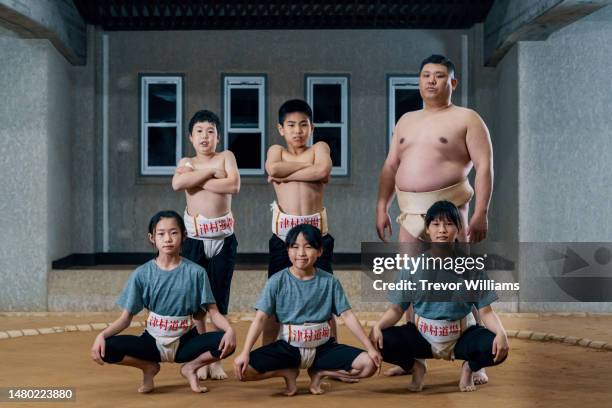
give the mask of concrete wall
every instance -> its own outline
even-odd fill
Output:
[[[608,41],[612,36],[612,7],[607,7],[555,33],[545,42],[521,42],[518,47],[519,123],[519,239],[524,242],[612,242],[612,232],[609,227],[612,223],[612,173],[610,166],[612,147],[610,78],[612,63],[612,49]],[[523,302],[520,311],[575,311],[612,312],[612,303],[581,303],[577,302],[531,303]],[[610,270],[611,264],[598,265],[593,257],[584,256],[592,271]],[[525,275],[537,274],[537,265],[522,264],[520,272]],[[559,299],[572,299],[559,289]]]
[[[73,155],[71,174],[72,196],[72,234],[73,240],[72,253],[93,253],[102,250],[100,242],[101,232],[96,233],[96,226],[100,224],[101,216],[96,213],[96,203],[100,201],[101,191],[99,179],[101,173],[99,141],[99,102],[100,98],[96,63],[99,50],[100,35],[93,27],[89,26],[87,44],[88,56],[86,65],[72,67],[74,79],[71,96],[74,111],[73,118],[74,129],[71,140]]]
[[[0,154],[2,158],[2,177],[0,181],[0,212],[4,221],[0,254],[0,310],[45,310],[47,306],[47,276],[53,259],[71,254],[71,224],[70,179],[71,147],[70,143],[71,121],[71,67],[47,40],[33,40],[20,38],[3,28],[0,34],[0,87],[3,91],[3,102],[0,107]]]
[[[360,252],[360,242],[376,240],[374,224],[378,174],[386,155],[385,144],[387,110],[386,75],[393,73],[417,73],[421,59],[432,53],[444,53],[456,62],[461,73],[461,31],[388,30],[370,31],[272,31],[110,32],[109,124],[110,166],[110,251],[146,251],[150,249],[144,238],[149,217],[162,207],[183,211],[184,195],[171,191],[169,177],[151,178],[138,176],[139,112],[138,73],[184,73],[186,122],[196,109],[206,108],[221,113],[221,73],[267,73],[268,102],[267,106],[268,144],[282,142],[275,128],[278,107],[286,99],[304,96],[304,73],[350,74],[350,178],[335,178],[327,187],[325,202],[330,215],[331,233],[336,236],[336,252]],[[273,200],[273,191],[263,177],[243,177],[242,188],[233,203],[240,252],[267,252],[270,213],[268,204]]]
[[[512,49],[496,67],[484,67],[483,26],[478,24],[470,31],[470,86],[469,107],[477,111],[485,122],[489,130],[493,147],[494,169],[494,186],[489,213],[489,223],[488,240],[498,242],[518,242],[518,84],[518,56],[516,48]]]
[[[519,173],[520,192],[519,209],[520,218],[519,235],[521,241],[612,241],[612,234],[612,173],[610,166],[612,147],[612,129],[611,125],[612,99],[610,84],[612,61],[612,48],[609,43],[612,36],[612,7],[607,7],[553,34],[547,41],[521,43],[519,48],[520,140],[519,156],[521,163]]]
[[[612,233],[608,227],[612,222],[612,174],[609,165],[612,148],[610,79],[612,51],[608,43],[612,33],[612,7],[608,7],[558,31],[545,41],[522,42],[512,47],[495,68],[487,68],[477,61],[472,62],[470,105],[480,112],[491,130],[495,159],[495,185],[490,214],[490,239],[494,241],[545,242],[611,242]],[[557,302],[520,302],[519,311],[572,311],[611,312],[612,303],[576,302],[551,281],[550,291],[556,291]],[[529,264],[522,256],[518,266],[522,284],[529,285],[529,278],[536,275],[550,280],[549,272],[540,270],[542,265]],[[477,37],[483,33],[477,26],[474,30],[472,61],[481,57]],[[591,256],[584,259],[597,270],[611,267],[597,265]]]

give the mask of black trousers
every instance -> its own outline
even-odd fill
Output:
[[[418,331],[417,327],[412,323],[401,326],[395,326],[383,330],[383,347],[381,351],[384,361],[400,366],[406,371],[411,371],[415,359],[422,359],[433,358],[430,344]],[[477,371],[485,367],[501,364],[503,360],[497,363],[493,362],[492,346],[495,334],[482,326],[475,325],[469,328],[462,334],[455,346],[454,351],[455,358],[467,361],[472,371]]]
[[[205,256],[202,241],[195,239],[187,238],[182,247],[182,256],[196,263],[206,269],[212,292],[219,310],[222,315],[227,315],[229,303],[231,283],[233,275],[236,258],[237,248],[238,243],[234,233],[224,239],[224,243],[220,252],[216,255],[209,259]]]
[[[103,360],[108,363],[117,363],[122,361],[125,356],[129,356],[143,360],[155,362],[160,362],[161,358],[154,339],[146,330],[140,336],[126,335],[120,335],[112,336],[106,339],[106,348]],[[196,329],[194,328],[179,339],[179,344],[175,358],[175,362],[180,363],[191,361],[203,353],[210,352],[213,357],[218,358],[222,351],[217,349],[224,334],[225,333],[221,331],[198,334]]]

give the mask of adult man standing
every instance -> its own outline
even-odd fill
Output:
[[[458,238],[464,242],[479,242],[485,238],[488,230],[488,209],[492,191],[493,177],[492,148],[488,129],[478,114],[472,110],[451,104],[451,95],[457,84],[454,64],[444,56],[432,55],[421,62],[419,82],[419,90],[424,103],[423,109],[406,113],[397,122],[389,152],[380,174],[376,221],[377,232],[380,239],[387,242],[386,232],[393,233],[388,212],[395,190],[401,215],[396,219],[399,224],[399,242],[416,243],[426,240],[423,217],[427,210],[434,202],[442,200],[451,201],[459,208],[463,224],[468,226]],[[475,210],[468,223],[469,204],[474,192],[467,179],[472,167],[476,169],[475,186]],[[487,382],[483,372],[483,378],[474,378],[478,382]]]

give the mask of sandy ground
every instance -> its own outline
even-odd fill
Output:
[[[54,403],[11,403],[0,402],[0,406],[33,407],[47,406],[88,407],[116,406],[125,407],[163,406],[200,407],[204,404],[212,404],[216,407],[255,406],[286,407],[288,403],[297,408],[305,408],[313,405],[367,407],[371,406],[452,407],[612,407],[612,394],[609,377],[612,373],[612,353],[557,343],[545,343],[510,339],[511,350],[509,359],[501,366],[488,369],[492,382],[482,386],[474,393],[457,393],[459,362],[430,361],[424,392],[417,394],[407,392],[409,376],[390,378],[381,376],[363,380],[357,384],[345,384],[329,380],[326,395],[314,396],[307,393],[308,378],[304,372],[299,379],[300,394],[292,398],[282,396],[283,381],[275,379],[259,382],[241,383],[232,378],[224,381],[205,381],[210,393],[199,395],[192,393],[178,371],[179,365],[165,364],[156,379],[156,391],[148,396],[136,393],[142,375],[135,369],[111,365],[98,366],[89,359],[89,349],[97,332],[75,332],[0,340],[0,387],[70,387],[76,389],[76,402]],[[612,316],[567,317],[502,317],[508,329],[526,329],[612,341]],[[75,314],[38,315],[0,314],[0,330],[31,327],[35,328],[112,321],[115,314]],[[240,347],[248,328],[248,322],[235,323]],[[345,327],[340,326],[340,341],[358,345]],[[233,356],[223,362],[226,371],[230,372]],[[142,329],[133,328],[128,331],[137,335]]]

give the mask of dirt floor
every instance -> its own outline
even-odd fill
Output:
[[[165,364],[156,379],[156,391],[148,396],[136,393],[142,375],[135,369],[111,365],[98,366],[89,359],[89,349],[97,331],[30,336],[0,340],[0,387],[70,387],[76,390],[76,402],[54,403],[15,403],[0,402],[0,406],[103,407],[111,406],[130,407],[160,406],[201,407],[206,403],[218,407],[252,406],[305,408],[315,405],[365,407],[373,406],[453,407],[612,407],[612,391],[609,378],[612,373],[612,352],[555,343],[545,343],[514,339],[510,340],[511,351],[508,360],[500,366],[488,369],[491,381],[473,393],[458,393],[457,383],[460,362],[430,361],[424,392],[411,394],[406,388],[410,376],[388,378],[381,376],[363,380],[356,385],[329,381],[326,395],[314,396],[307,393],[308,377],[302,373],[299,379],[300,394],[291,398],[282,396],[283,381],[274,379],[259,382],[241,383],[232,378],[222,381],[205,381],[210,393],[199,395],[192,393],[178,371],[179,365]],[[502,318],[508,329],[523,329],[577,336],[612,342],[612,316],[562,317],[528,315],[524,317],[506,316]],[[113,321],[114,314],[74,314],[0,314],[0,330],[47,327]],[[249,322],[241,321],[235,324],[240,346],[246,334]],[[340,326],[340,341],[353,345],[357,344],[346,328]],[[231,371],[233,356],[223,362],[227,372]],[[128,331],[137,335],[142,329],[132,328]]]

